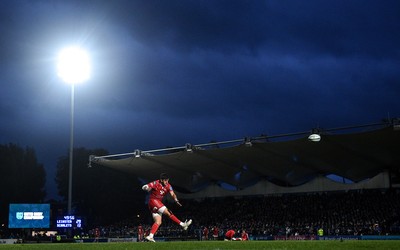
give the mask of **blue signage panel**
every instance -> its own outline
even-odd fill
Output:
[[[8,228],[50,228],[50,204],[9,204],[9,221]]]

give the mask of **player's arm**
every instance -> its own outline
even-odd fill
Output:
[[[178,206],[182,206],[182,205],[179,201],[176,195],[173,190],[170,190],[170,194],[172,198],[173,198],[175,202]]]
[[[142,186],[142,190],[149,192],[151,190],[151,186],[148,184],[146,184]]]

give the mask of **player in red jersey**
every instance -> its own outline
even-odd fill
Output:
[[[235,231],[231,229],[232,230],[228,230],[225,234],[225,239],[224,239],[225,241],[236,240],[234,237],[235,233]]]
[[[209,230],[209,229],[205,226],[203,230],[203,238],[204,240],[208,240]]]
[[[219,228],[216,226],[212,228],[213,234],[212,232],[213,240],[217,240],[219,235]]]
[[[244,241],[248,241],[249,240],[249,236],[247,232],[244,230],[242,230],[241,240]]]
[[[144,230],[141,224],[138,226],[138,233],[137,231],[138,237],[137,241],[139,242],[143,241],[144,235]]]
[[[242,238],[236,238],[234,237],[236,233],[235,230],[231,230],[233,229],[229,230],[225,233],[225,236],[224,241],[242,241]]]
[[[192,221],[191,219],[187,221],[183,222],[178,219],[175,215],[171,213],[167,207],[162,203],[164,197],[168,192],[174,200],[178,206],[182,206],[173,190],[172,186],[169,183],[169,178],[166,173],[162,173],[159,180],[156,180],[147,184],[142,187],[143,190],[150,192],[150,196],[148,204],[149,209],[152,215],[154,222],[151,228],[150,233],[145,239],[148,241],[155,242],[154,236],[162,222],[162,215],[166,215],[173,221],[177,224],[181,226],[185,231],[191,225]]]

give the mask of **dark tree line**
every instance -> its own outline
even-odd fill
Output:
[[[9,203],[43,203],[46,195],[45,187],[46,177],[45,169],[43,165],[38,163],[35,152],[33,148],[21,148],[20,146],[13,144],[6,145],[0,145],[0,224],[7,224],[8,216],[8,209]]]
[[[83,217],[87,226],[91,226],[106,225],[147,211],[146,206],[144,203],[145,196],[140,187],[141,186],[136,177],[104,167],[98,165],[88,166],[88,160],[90,155],[106,155],[107,151],[103,149],[94,150],[90,150],[83,148],[74,148],[73,173],[72,198],[72,208],[74,213]],[[38,163],[35,152],[32,148],[22,148],[13,144],[7,145],[0,145],[0,223],[7,225],[8,217],[8,207],[10,203],[46,203],[50,201],[45,201],[46,193],[45,189],[46,175],[45,169],[43,165]],[[62,201],[56,202],[58,209],[61,203],[61,206],[66,214],[67,210],[69,165],[69,153],[64,156],[59,157],[57,164],[57,171],[55,179],[57,184],[58,194],[62,197]]]
[[[78,148],[74,150],[72,189],[72,205],[73,209],[77,215],[85,216],[89,225],[104,225],[118,221],[128,217],[131,217],[138,213],[145,208],[144,201],[145,194],[142,191],[136,177],[104,167],[94,164],[89,168],[88,163],[89,155],[104,155],[109,154],[104,150],[88,150],[84,148]],[[66,201],[68,197],[68,182],[69,160],[67,155],[58,159],[56,181],[59,193]]]

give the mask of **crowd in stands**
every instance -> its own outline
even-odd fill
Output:
[[[230,229],[240,230],[244,229],[251,235],[279,236],[286,235],[317,235],[318,229],[323,228],[324,235],[400,235],[400,189],[388,189],[386,190],[360,190],[344,192],[331,192],[292,194],[269,196],[233,197],[219,198],[208,198],[200,200],[182,200],[183,207],[175,212],[179,218],[186,219],[193,218],[193,223],[187,233],[165,217],[157,235],[158,236],[177,237],[190,235],[198,238],[206,226],[209,231],[209,239],[213,239],[214,228],[218,228],[218,238],[223,238],[224,232]],[[117,227],[126,229],[124,233],[131,232],[136,232],[137,225],[127,223]],[[143,225],[146,231],[152,224]]]
[[[191,237],[204,240],[205,227],[209,232],[208,239],[223,239],[226,231],[233,229],[237,231],[246,230],[250,236],[289,236],[296,235],[315,236],[321,227],[326,235],[400,235],[400,189],[387,189],[385,190],[362,190],[342,192],[329,192],[240,197],[208,198],[197,200],[180,200],[184,207],[171,210],[182,220],[193,219],[193,223],[187,232],[167,218],[163,218],[163,222],[157,233],[156,237]],[[137,237],[138,218],[127,218],[126,220],[110,226],[99,227],[100,237]],[[151,214],[146,214],[148,220],[143,221],[142,225],[145,233],[149,231],[152,223]],[[83,233],[94,236],[95,228]],[[173,208],[173,204],[166,203],[167,207]],[[213,237],[214,233],[218,237]]]

